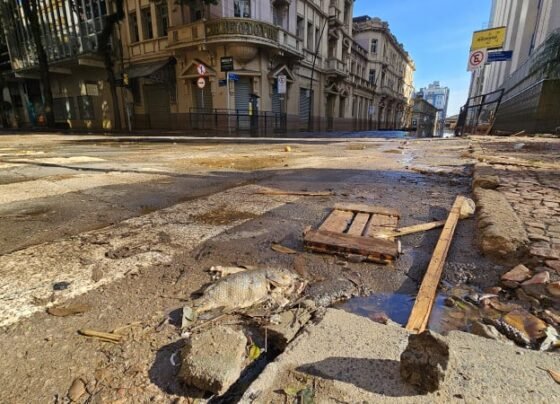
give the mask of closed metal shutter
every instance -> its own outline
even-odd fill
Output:
[[[144,90],[146,109],[149,116],[150,128],[153,129],[169,129],[171,119],[169,94],[166,86],[160,85],[145,85]]]
[[[272,112],[276,113],[277,114],[281,113],[281,96],[278,92],[277,86],[275,85],[273,86],[272,101]]]
[[[238,81],[235,82],[235,106],[237,117],[238,129],[243,130],[249,130],[250,128],[249,103],[250,99],[250,95],[248,95],[252,92],[251,85],[251,79],[247,77],[240,77]]]
[[[312,92],[308,95],[309,90],[304,88],[300,88],[299,112],[302,127],[307,127],[311,105]]]
[[[249,104],[250,98],[249,94],[251,93],[251,79],[247,77],[240,77],[238,81],[235,82],[235,104],[236,104],[235,108],[240,111],[247,112],[249,108]]]

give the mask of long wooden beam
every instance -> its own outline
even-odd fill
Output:
[[[454,233],[457,224],[460,218],[461,210],[465,197],[461,196],[457,196],[443,229],[422,282],[414,305],[406,327],[407,330],[419,333],[425,330],[427,327],[432,308],[436,297],[437,288],[440,280],[444,265]]]

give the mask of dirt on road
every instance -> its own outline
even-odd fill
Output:
[[[8,200],[0,201],[0,275],[3,279],[0,296],[4,310],[0,317],[0,355],[8,365],[0,374],[0,401],[23,403],[66,402],[70,386],[77,402],[189,402],[205,394],[178,382],[178,368],[173,358],[185,343],[180,334],[181,309],[212,277],[205,271],[215,264],[291,268],[310,283],[306,293],[315,300],[328,302],[376,293],[414,297],[440,233],[433,231],[402,237],[403,253],[395,263],[387,266],[304,252],[302,234],[307,227],[317,227],[336,203],[349,202],[390,207],[401,211],[400,227],[445,218],[457,194],[470,196],[470,171],[474,161],[464,154],[471,142],[463,139],[366,139],[275,142],[260,141],[220,144],[199,140],[174,144],[173,139],[138,143],[107,141],[103,138],[54,136],[1,136],[0,142],[0,195]],[[460,221],[443,275],[444,288],[466,283],[480,289],[496,284],[504,268],[481,257],[475,241],[475,220]],[[120,343],[105,342],[78,334],[83,328],[123,334]],[[62,317],[50,315],[45,309],[63,304],[84,307],[83,313]],[[330,191],[330,196],[265,195],[260,191],[270,189],[289,191]],[[275,243],[295,250],[297,254],[283,254],[270,248]],[[249,321],[242,316],[230,316],[227,321],[238,327]],[[254,339],[263,338],[255,331]]]

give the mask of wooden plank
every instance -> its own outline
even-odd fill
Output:
[[[461,209],[462,205],[465,200],[464,196],[458,196],[455,201],[445,224],[420,287],[417,297],[405,329],[410,331],[419,333],[425,330],[427,326],[432,308],[436,297],[437,288],[440,280],[446,258],[453,236],[456,226],[460,218]]]
[[[354,215],[352,212],[346,211],[337,210],[333,210],[330,214],[321,225],[318,230],[322,230],[343,233],[348,227]]]
[[[376,256],[386,258],[390,260],[398,255],[398,247],[397,243],[387,240],[356,236],[321,230],[309,230],[304,237],[304,243],[307,248],[324,252],[340,252],[357,254],[365,256]]]
[[[334,209],[346,211],[360,212],[365,213],[377,214],[390,216],[394,216],[400,219],[400,215],[398,211],[394,209],[377,206],[368,205],[362,204],[350,204],[346,203],[342,204],[338,203],[339,204],[335,204]]]
[[[279,196],[283,195],[292,196],[330,196],[334,195],[333,192],[325,191],[326,192],[318,191],[320,192],[297,191],[288,191],[269,189],[270,190],[259,191],[255,194],[266,195],[274,195]]]
[[[445,221],[436,221],[434,222],[424,223],[416,225],[401,228],[395,230],[381,229],[376,233],[370,236],[381,238],[390,238],[402,236],[426,231],[444,226]]]
[[[364,232],[366,226],[370,218],[370,215],[366,213],[358,213],[355,217],[347,233],[350,235],[358,236],[362,236]]]

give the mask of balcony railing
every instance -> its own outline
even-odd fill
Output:
[[[278,27],[262,22],[248,19],[234,18],[221,18],[223,19],[213,20],[206,22],[206,37],[209,38],[219,36],[245,36],[256,37],[272,41],[278,41]]]
[[[220,19],[204,20],[189,24],[169,28],[169,37],[168,46],[174,48],[186,47],[196,45],[203,41],[206,43],[232,42],[242,40],[251,43],[251,42],[274,46],[293,53],[299,56],[302,56],[302,41],[294,35],[276,26],[263,22],[241,18],[218,18]]]
[[[343,76],[347,76],[348,75],[348,71],[347,67],[344,62],[336,58],[328,58],[326,61],[326,67],[327,73],[332,73]]]
[[[167,49],[168,41],[168,36],[164,37],[156,38],[140,42],[134,43],[129,46],[131,58],[135,58],[163,52]]]

